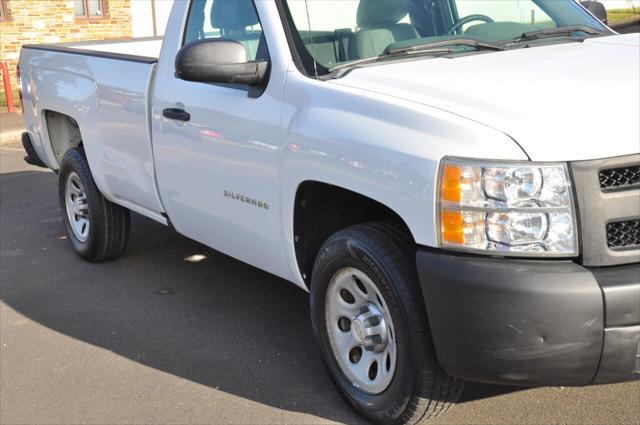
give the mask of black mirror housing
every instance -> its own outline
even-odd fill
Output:
[[[268,71],[268,61],[248,61],[245,47],[237,41],[225,39],[205,39],[195,41],[183,46],[176,56],[175,67],[177,77],[187,81],[228,84],[240,84],[252,86],[260,86],[266,83]]]
[[[597,1],[581,1],[580,4],[606,25],[608,25],[608,16],[607,11],[604,5]]]

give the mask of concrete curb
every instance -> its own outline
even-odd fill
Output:
[[[19,112],[14,113],[0,112],[0,145],[13,144],[21,144],[21,135],[25,130],[23,120],[23,115]]]
[[[21,136],[24,131],[23,129],[14,130],[4,131],[0,134],[0,145],[9,145],[20,144],[21,140]]]

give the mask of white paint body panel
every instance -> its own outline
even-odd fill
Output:
[[[157,65],[82,55],[24,49],[20,62],[25,100],[25,121],[38,153],[52,169],[57,167],[42,120],[43,109],[68,114],[78,121],[94,178],[108,199],[161,221],[165,212],[178,231],[211,247],[305,287],[295,256],[293,228],[294,203],[298,187],[305,181],[323,182],[354,191],[386,205],[404,220],[418,244],[437,247],[436,223],[437,169],[445,155],[500,160],[572,160],[614,156],[639,152],[638,37],[615,36],[576,43],[446,59],[426,59],[392,63],[355,70],[340,80],[322,81],[303,76],[294,65],[275,2],[262,0],[256,2],[271,57],[270,82],[261,97],[250,98],[245,91],[217,85],[186,82],[174,77],[174,60],[180,46],[189,2],[175,2]],[[188,123],[163,119],[162,109],[177,106],[192,114]],[[225,190],[268,203],[269,208],[259,208],[224,196]],[[117,51],[136,52],[139,46]]]
[[[534,161],[560,161],[593,159],[631,154],[640,151],[640,76],[640,33],[588,39],[581,43],[569,43],[492,53],[485,53],[452,59],[414,60],[358,69],[333,83],[385,94],[400,99],[409,100],[460,115],[503,131],[515,139]]]
[[[96,184],[107,199],[125,206],[159,221],[165,221],[161,214],[163,210],[156,190],[148,116],[148,89],[153,76],[155,65],[143,63],[48,51],[24,49],[20,61],[22,77],[26,127],[42,159],[53,169],[58,169],[58,164],[50,144],[43,112],[49,110],[69,115],[77,121],[84,141],[84,146]]]

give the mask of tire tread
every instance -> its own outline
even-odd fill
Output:
[[[73,242],[74,249],[81,257],[90,262],[102,262],[112,260],[124,254],[129,239],[130,219],[130,211],[122,206],[112,203],[104,197],[96,185],[90,170],[83,148],[79,147],[70,149],[66,152],[61,163],[60,171],[60,199],[63,216],[63,220],[67,220],[64,203],[64,180],[69,171],[74,171],[78,174],[84,185],[88,196],[93,198],[91,205],[93,207],[90,239],[87,243],[86,249],[79,249]]]

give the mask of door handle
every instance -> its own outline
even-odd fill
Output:
[[[163,110],[163,116],[166,118],[176,120],[185,121],[189,121],[190,119],[190,114],[182,109],[176,108],[167,108]]]

